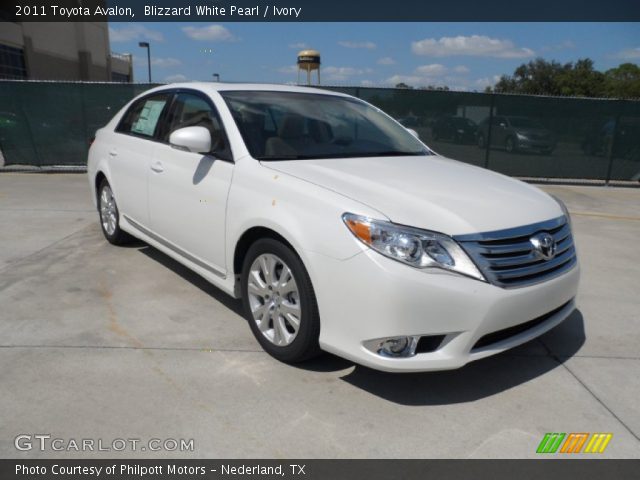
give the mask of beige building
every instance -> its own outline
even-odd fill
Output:
[[[133,82],[132,59],[131,55],[111,53],[110,48],[108,22],[24,22],[24,23],[0,21],[0,79],[60,80],[73,81],[106,81]]]

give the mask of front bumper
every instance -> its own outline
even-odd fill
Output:
[[[349,259],[342,261],[305,251],[305,260],[315,288],[321,319],[320,345],[325,350],[371,368],[387,371],[422,371],[456,369],[469,362],[498,353],[533,339],[560,323],[575,309],[574,298],[577,292],[579,277],[579,265],[562,275],[542,283],[521,288],[505,289],[484,282],[436,269],[418,270],[387,258],[371,250],[366,250]],[[371,339],[404,336],[444,335],[444,339],[437,350],[404,358],[389,358],[373,352],[364,346]],[[488,337],[496,340],[477,348],[476,343],[485,335],[536,320],[531,327],[523,331],[512,329],[513,335]]]

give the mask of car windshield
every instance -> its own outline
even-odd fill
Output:
[[[522,128],[543,128],[539,121],[525,117],[509,117],[510,122],[513,127]]]
[[[416,155],[430,155],[430,151],[408,131],[379,110],[357,99],[333,95],[291,92],[261,91],[224,91],[220,93],[228,105],[251,156],[259,160],[287,160],[329,158]]]

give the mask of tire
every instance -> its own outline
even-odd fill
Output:
[[[513,153],[517,151],[514,139],[512,137],[508,137],[505,141],[505,150],[509,153]]]
[[[297,363],[316,357],[321,353],[318,342],[320,327],[320,322],[316,298],[308,273],[299,257],[290,247],[275,239],[265,238],[257,241],[250,247],[244,260],[241,277],[241,286],[243,306],[246,318],[254,335],[264,350],[278,360],[288,363]],[[290,277],[285,268],[291,273]]]
[[[110,186],[107,180],[103,179],[98,188],[97,198],[99,219],[102,231],[107,241],[115,245],[122,245],[132,240],[131,236],[120,229],[119,220],[119,212],[116,201]]]
[[[484,135],[478,135],[477,140],[477,144],[479,148],[485,148],[485,140]]]

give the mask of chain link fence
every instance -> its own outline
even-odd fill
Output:
[[[363,99],[379,107],[416,132],[425,143],[442,155],[514,176],[532,178],[640,182],[640,101],[494,94],[405,89],[352,87],[330,87]],[[5,165],[56,166],[85,166],[90,139],[120,108],[136,95],[153,86],[149,84],[34,82],[3,81],[0,85],[0,148]]]

